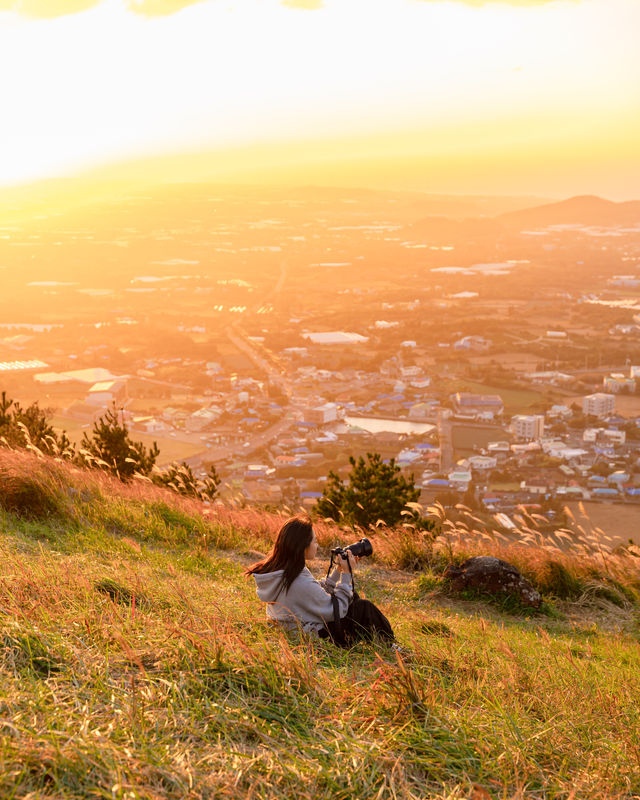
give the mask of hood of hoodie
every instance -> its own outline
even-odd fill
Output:
[[[260,574],[252,574],[256,583],[258,596],[261,601],[266,602],[272,602],[276,600],[279,594],[282,594],[282,578],[285,570],[277,570],[272,572]]]

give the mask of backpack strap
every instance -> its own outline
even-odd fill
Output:
[[[336,640],[341,643],[344,641],[344,635],[338,600],[335,594],[331,594],[332,605],[333,609],[333,635]]]

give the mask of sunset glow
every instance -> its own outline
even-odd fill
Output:
[[[161,178],[311,181],[460,192],[533,192],[562,195],[591,191],[619,199],[634,197],[640,176],[637,31],[640,25],[640,8],[635,0],[576,0],[572,2],[442,2],[435,0],[365,0],[213,2],[45,0],[0,1],[0,70],[12,79],[4,86],[2,146],[0,153],[0,184],[12,184],[110,167],[106,174]]]

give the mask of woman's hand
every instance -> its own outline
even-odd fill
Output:
[[[342,573],[348,573],[351,571],[354,571],[356,564],[357,559],[350,550],[346,550],[346,557],[343,555],[338,555],[337,564],[337,569]],[[349,565],[351,566],[351,570],[350,570]]]

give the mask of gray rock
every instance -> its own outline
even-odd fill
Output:
[[[459,566],[449,565],[444,574],[454,592],[461,592],[467,590],[471,590],[499,596],[516,596],[525,607],[539,608],[543,599],[538,591],[521,574],[513,565],[494,557],[488,556],[479,556],[468,559]]]

